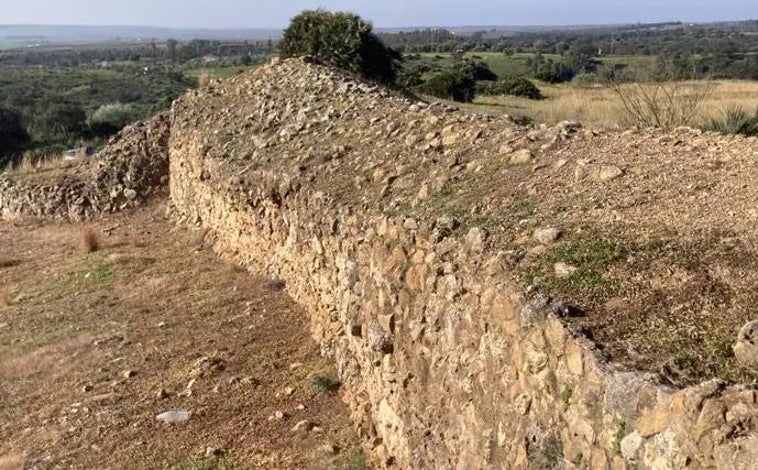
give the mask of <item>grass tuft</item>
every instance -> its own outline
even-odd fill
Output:
[[[311,378],[312,383],[321,393],[335,393],[340,389],[341,383],[337,378],[331,375],[316,375]]]
[[[706,131],[710,131],[725,134],[737,134],[749,136],[754,136],[758,135],[758,110],[752,115],[742,107],[737,105],[730,105],[724,110],[720,116],[712,118],[706,121],[702,128]]]
[[[210,459],[198,460],[190,459],[172,465],[167,468],[170,470],[236,470],[240,468],[236,463],[228,459],[208,458]]]

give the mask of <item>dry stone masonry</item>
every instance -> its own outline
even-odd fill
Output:
[[[636,228],[664,222],[692,200],[680,186],[660,184],[667,176],[658,171],[642,179],[661,187],[655,215],[644,207],[647,195],[628,180],[657,165],[644,155],[652,145],[667,149],[667,168],[709,166],[711,149],[729,147],[735,160],[754,158],[755,141],[701,135],[694,131],[605,133],[586,131],[574,123],[528,130],[505,119],[467,114],[439,104],[415,103],[306,60],[286,60],[188,94],[173,104],[169,140],[161,130],[159,144],[137,145],[136,155],[149,156],[168,148],[171,212],[184,223],[207,229],[221,255],[286,282],[288,292],[310,312],[312,331],[324,353],[336,361],[355,423],[377,468],[614,468],[754,468],[758,458],[758,394],[752,388],[712,380],[686,387],[665,386],[656,374],[636,372],[607,362],[593,344],[563,320],[567,306],[525,286],[515,274],[522,260],[536,257],[575,234],[579,222]],[[28,212],[57,216],[73,210],[28,210],[29,202],[5,189],[0,194],[4,216]],[[720,223],[725,214],[707,210],[708,202],[701,203],[701,213],[681,233]],[[118,193],[153,186],[163,173],[150,171],[145,184],[130,186],[121,175],[104,183]],[[755,230],[753,208],[735,204],[736,229]],[[492,223],[491,214],[508,206],[519,214],[502,226]],[[620,145],[637,156],[636,167],[618,159]],[[577,267],[555,263],[559,276],[571,277]],[[531,203],[550,191],[553,207]],[[128,198],[89,206],[119,207]],[[754,336],[751,328],[741,334],[747,342]],[[680,151],[692,156],[688,163],[679,160]],[[24,183],[5,180],[3,189]],[[755,176],[755,169],[730,180]],[[74,209],[77,217],[89,212]]]
[[[63,171],[58,167],[52,167],[30,175],[0,175],[0,215],[6,219],[32,216],[57,219],[81,220],[101,214],[139,206],[157,194],[165,194],[168,176],[168,144],[170,128],[167,114],[160,114],[150,119],[130,126],[111,139],[105,150],[95,157],[77,163]]]

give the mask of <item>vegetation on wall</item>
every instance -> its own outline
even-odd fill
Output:
[[[376,81],[389,84],[395,81],[402,56],[385,45],[373,32],[372,24],[351,13],[317,10],[306,11],[293,18],[279,45],[279,50],[282,58],[305,56],[311,56],[326,63]]]

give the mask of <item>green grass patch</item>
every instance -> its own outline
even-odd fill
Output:
[[[625,254],[627,250],[620,246],[597,236],[589,236],[581,239],[567,241],[559,244],[551,250],[537,258],[530,267],[526,269],[523,277],[524,281],[555,293],[579,293],[591,296],[599,300],[605,298],[613,293],[617,287],[617,281],[605,275],[608,268]],[[556,277],[554,265],[560,262],[573,266],[576,270],[567,277],[563,278]]]
[[[334,467],[339,470],[368,470],[370,466],[364,452],[360,447],[356,446],[342,452],[334,462]]]
[[[559,244],[555,249],[554,254],[557,261],[563,261],[585,270],[599,270],[604,269],[623,255],[625,251],[618,245],[598,237],[593,236],[586,238]]]
[[[168,470],[238,470],[242,468],[230,459],[209,458],[201,460],[189,459],[173,464],[168,467]]]
[[[561,398],[560,396],[563,411],[567,411],[570,405],[570,400],[573,394],[573,389],[570,385],[563,388],[561,394]]]
[[[621,448],[621,443],[626,433],[626,423],[622,422],[617,424],[613,435],[611,444],[615,454],[620,456],[622,455]]]
[[[340,380],[336,377],[332,375],[327,375],[319,374],[315,375],[311,378],[311,382],[318,391],[324,393],[336,393],[339,389],[341,385]]]
[[[83,285],[98,285],[109,284],[113,281],[114,273],[107,261],[100,254],[92,254],[81,257],[74,264],[72,275],[75,283]]]

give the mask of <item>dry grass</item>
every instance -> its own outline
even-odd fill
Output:
[[[12,304],[12,300],[10,294],[9,294],[5,292],[0,292],[0,308],[6,308],[11,306]]]
[[[97,255],[82,255],[75,251],[80,226],[45,221],[31,230],[27,226],[3,225],[0,236],[4,254],[34,253],[16,267],[0,271],[0,292],[11,292],[22,285],[24,297],[9,309],[0,309],[0,417],[0,456],[28,456],[14,461],[26,467],[102,469],[109,468],[166,469],[192,458],[225,464],[201,468],[230,468],[227,456],[208,460],[199,456],[210,446],[222,448],[239,468],[331,468],[332,457],[318,451],[322,436],[345,450],[358,445],[349,422],[349,412],[336,394],[316,394],[306,377],[311,371],[335,375],[308,334],[308,316],[283,293],[267,290],[261,279],[231,270],[210,251],[194,252],[188,249],[194,234],[187,230],[178,230],[164,217],[165,205],[91,221],[91,227],[100,234],[110,233]],[[308,418],[325,430],[308,441],[292,431],[292,419],[268,421],[266,417],[284,405],[278,394],[286,385],[294,388],[290,413],[295,421]],[[193,411],[192,419],[180,427],[156,427],[153,415],[176,407]],[[218,361],[219,367],[200,368],[195,362],[205,356]],[[191,395],[180,396],[196,370],[199,377]],[[62,431],[44,423],[57,423],[62,413],[71,420]],[[293,403],[307,403],[308,410],[296,410]],[[60,437],[73,424],[78,432]],[[167,395],[156,402],[156,393],[163,388]],[[138,374],[125,379],[123,371],[135,370]],[[297,362],[303,365],[294,371],[285,365]],[[43,466],[37,456],[44,452]]]
[[[536,101],[509,96],[483,97],[476,100],[477,108],[522,117],[527,117],[539,122],[555,123],[566,120],[575,120],[592,127],[627,127],[635,124],[629,118],[619,97],[613,90],[601,85],[580,86],[569,84],[553,85],[543,84],[539,86],[547,99]],[[729,106],[740,106],[747,110],[754,109],[758,104],[758,82],[746,81],[722,81],[714,81],[698,112],[693,115],[688,125],[698,126],[708,119],[717,117]],[[683,88],[696,89],[703,86],[702,82],[683,82]]]
[[[202,71],[198,76],[198,84],[199,88],[204,89],[209,87],[211,83],[212,78],[210,74],[208,72]]]
[[[23,176],[33,174],[37,175],[43,173],[57,174],[65,170],[67,170],[79,165],[84,161],[84,157],[79,157],[71,159],[66,159],[61,155],[51,155],[40,158],[26,153],[18,162],[9,162],[5,169],[5,173],[13,175]]]
[[[0,470],[20,470],[24,468],[23,457],[16,455],[7,455],[5,456],[0,456]]]
[[[95,230],[90,227],[83,227],[79,233],[79,247],[81,252],[86,253],[91,253],[97,251],[101,246],[100,242],[100,238],[98,234]]]

